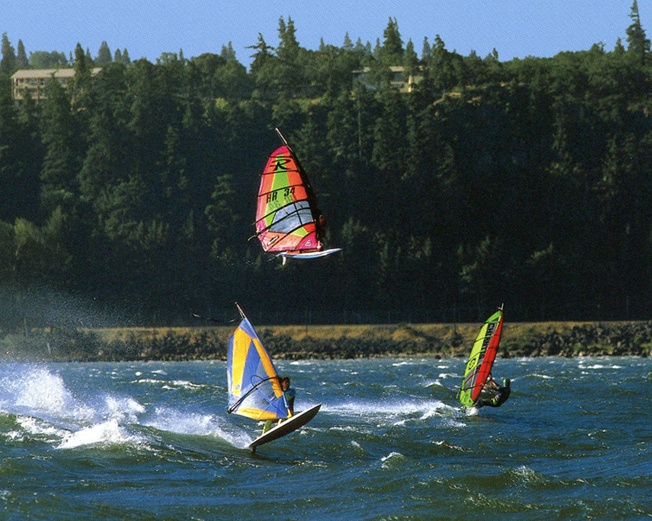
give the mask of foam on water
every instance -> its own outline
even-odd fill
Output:
[[[500,360],[500,372],[516,381],[510,401],[502,408],[482,408],[478,417],[468,418],[461,412],[450,379],[437,378],[439,373],[461,373],[463,359],[441,361],[450,368],[396,365],[394,360],[318,361],[295,382],[298,408],[305,409],[312,402],[323,402],[321,414],[298,432],[259,449],[255,455],[244,449],[261,428],[254,422],[227,414],[223,366],[203,363],[0,364],[0,503],[9,517],[46,519],[189,518],[259,519],[262,511],[275,511],[293,519],[386,519],[410,515],[420,519],[450,518],[523,519],[642,519],[649,510],[650,452],[647,406],[641,398],[650,382],[651,360],[603,359],[556,359]],[[606,374],[618,389],[600,394],[599,409],[591,389],[602,384]],[[452,390],[423,385],[439,379]],[[624,366],[620,368],[578,368],[582,365]],[[560,382],[551,396],[551,377]],[[139,384],[136,379],[151,379],[152,383]]]
[[[381,458],[382,468],[391,468],[395,466],[405,459],[405,456],[399,452],[393,452]]]
[[[77,401],[68,389],[60,376],[42,367],[31,367],[28,371],[7,376],[0,380],[0,407],[6,408],[11,412],[73,420],[90,420],[94,415],[93,409]]]
[[[611,365],[599,364],[585,365],[580,363],[578,367],[584,369],[594,370],[605,369],[622,369],[622,366],[616,365],[615,364]]]
[[[160,430],[181,434],[218,437],[237,447],[244,447],[251,443],[252,439],[241,432],[231,432],[223,427],[220,419],[211,414],[207,414],[188,412],[183,412],[172,408],[164,407],[157,407],[153,417],[145,422],[144,425]]]
[[[145,438],[128,433],[123,426],[121,426],[117,419],[111,419],[107,421],[67,434],[57,448],[62,449],[73,449],[83,446],[92,445],[123,444],[136,445],[145,443]]]
[[[357,401],[334,405],[330,405],[323,407],[326,412],[332,412],[344,416],[354,417],[374,424],[403,425],[410,421],[420,421],[449,414],[459,410],[438,400],[413,401],[409,400],[398,400],[393,402],[382,401],[378,402]]]
[[[444,389],[449,390],[449,387],[442,382],[438,377],[437,379],[433,380],[428,380],[424,381],[423,386],[425,388],[435,388],[439,387]]]
[[[20,428],[15,430],[10,430],[3,433],[4,437],[12,441],[19,442],[30,441],[36,439],[47,442],[57,441],[66,435],[66,431],[62,429],[34,417],[29,416],[17,415],[14,419]]]

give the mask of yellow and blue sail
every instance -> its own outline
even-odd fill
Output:
[[[269,355],[248,319],[244,315],[241,323],[229,339],[227,355],[227,369],[229,404],[228,412],[237,414],[258,420],[271,420],[287,418],[287,408],[276,369]]]

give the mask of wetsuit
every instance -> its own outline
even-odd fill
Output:
[[[477,409],[484,406],[497,407],[502,405],[509,398],[511,391],[511,384],[509,379],[506,379],[503,386],[499,386],[495,393],[493,397],[489,398],[482,398],[478,399],[474,405]]]
[[[295,415],[294,414],[294,404],[296,393],[296,391],[292,388],[288,388],[288,389],[283,391],[287,405],[289,416]]]

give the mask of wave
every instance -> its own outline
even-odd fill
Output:
[[[438,400],[413,401],[407,400],[403,400],[390,403],[386,401],[358,401],[324,406],[323,411],[330,413],[335,413],[339,415],[360,418],[375,422],[383,419],[394,424],[411,419],[417,419],[422,420],[458,411],[458,409]]]
[[[116,419],[113,419],[67,434],[57,448],[62,449],[72,449],[89,445],[121,445],[121,444],[146,446],[148,441],[144,436],[140,436],[129,433],[123,425]]]
[[[155,408],[153,417],[143,422],[143,425],[162,431],[185,435],[207,436],[223,440],[236,447],[244,448],[250,444],[253,438],[230,423],[225,422],[220,418],[212,414],[179,411],[175,409],[161,406]]]
[[[14,413],[57,418],[76,421],[87,421],[92,419],[94,415],[93,409],[78,401],[69,390],[60,376],[43,367],[29,367],[26,372],[3,377],[0,381],[0,407]]]
[[[619,365],[614,364],[612,365],[598,364],[586,365],[579,363],[578,367],[582,369],[596,370],[603,369],[623,369],[623,367]]]
[[[161,405],[144,405],[132,396],[120,396],[113,393],[86,395],[82,398],[69,389],[61,376],[45,366],[30,366],[0,378],[0,410],[12,417],[2,435],[14,441],[38,440],[52,444],[58,449],[74,449],[82,446],[127,444],[139,448],[151,449],[151,444],[161,443],[156,436],[147,433],[146,427],[175,434],[204,436],[222,440],[231,445],[244,448],[252,441],[251,437],[243,430],[212,414],[180,411],[172,407]],[[155,383],[169,389],[192,390],[205,387],[186,380],[172,380],[142,379],[138,383]],[[165,371],[153,371],[163,376]]]

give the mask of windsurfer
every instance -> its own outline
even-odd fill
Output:
[[[490,372],[487,379],[482,389],[489,391],[494,391],[498,390],[500,386],[499,385],[493,378],[492,374]]]
[[[503,379],[503,386],[499,385],[490,375],[483,388],[492,396],[485,398],[481,397],[474,403],[474,407],[479,408],[484,406],[499,407],[509,398],[511,391],[511,383],[510,379]]]
[[[290,378],[286,376],[281,381],[281,386],[284,394],[285,400],[287,405],[288,417],[294,416],[294,403],[296,395],[296,390],[290,387]]]
[[[295,389],[290,387],[290,378],[286,376],[280,379],[281,386],[283,393],[287,409],[287,417],[289,418],[294,415],[294,404],[296,393]],[[264,423],[262,434],[265,434],[272,426],[275,420],[266,420],[265,425]],[[278,420],[277,424],[279,424],[284,420]]]
[[[326,227],[328,223],[328,218],[323,214],[322,214],[320,210],[317,210],[316,214],[317,212],[318,217],[316,220],[316,225],[317,233],[319,238],[322,238],[325,232]]]

